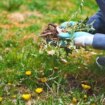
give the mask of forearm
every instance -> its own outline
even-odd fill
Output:
[[[102,34],[98,33],[94,35],[92,46],[96,49],[105,50],[105,34]]]
[[[94,27],[96,33],[105,33],[105,28],[104,30],[105,24],[105,22],[103,20],[103,16],[101,11],[98,11],[96,14],[89,18],[88,22],[86,23],[89,24],[93,23],[93,27]]]
[[[105,21],[105,0],[96,0],[97,3],[99,7],[102,12],[104,21]]]

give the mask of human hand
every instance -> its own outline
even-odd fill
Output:
[[[74,44],[77,46],[92,46],[93,40],[94,35],[86,32],[78,32],[74,33]]]
[[[86,32],[76,32],[72,35],[69,33],[68,33],[64,32],[66,33],[62,32],[58,34],[58,38],[59,37],[62,39],[71,39],[72,38],[74,42],[75,45],[78,46],[83,46],[90,45],[91,46],[93,42],[93,37],[95,36],[91,34]]]

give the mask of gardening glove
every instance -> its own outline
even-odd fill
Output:
[[[75,45],[78,46],[85,46],[90,45],[91,46],[93,42],[93,39],[94,35],[86,32],[75,32],[72,36],[70,33],[66,33],[62,32],[58,34],[58,37],[62,39],[73,39]]]
[[[67,21],[63,23],[59,26],[59,28],[64,29],[68,27],[69,25],[69,27],[73,26],[78,22],[71,21],[69,22]]]
[[[93,39],[94,35],[86,32],[77,32],[75,33],[74,34],[74,44],[77,46],[92,46],[93,42]]]

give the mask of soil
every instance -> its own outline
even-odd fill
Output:
[[[57,35],[58,33],[57,29],[56,28],[57,26],[53,24],[49,23],[51,24],[48,24],[47,28],[42,32],[40,36],[46,39],[47,41],[47,39],[54,40],[58,40],[59,39]]]

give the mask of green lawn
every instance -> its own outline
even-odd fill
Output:
[[[42,31],[46,27],[48,23],[61,24],[62,22],[71,20],[71,18],[77,11],[78,13],[77,17],[73,17],[72,20],[76,21],[83,20],[87,17],[89,17],[95,13],[98,9],[98,7],[94,0],[85,0],[83,7],[81,12],[78,12],[80,5],[80,0],[21,0],[0,0],[0,59],[0,105],[103,105],[105,104],[104,100],[105,74],[104,70],[100,70],[95,63],[95,58],[99,55],[105,54],[105,51],[97,51],[93,49],[86,50],[82,48],[78,50],[78,52],[73,51],[73,53],[66,57],[64,50],[60,48],[61,56],[58,49],[49,45],[47,49],[41,45],[41,39],[38,37]],[[49,51],[54,51],[55,49],[56,53],[52,55],[49,55]],[[27,94],[29,95],[24,97],[29,99],[24,100],[23,94]],[[39,87],[41,90],[36,91]],[[80,85],[85,85],[85,88]]]

